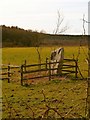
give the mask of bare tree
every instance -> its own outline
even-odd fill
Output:
[[[40,39],[40,35],[38,35],[40,33],[37,33],[36,43],[35,44],[35,49],[37,53],[38,57],[38,63],[41,64],[41,50],[40,43],[41,45]],[[39,64],[39,69],[41,69],[41,66]]]
[[[86,103],[87,101],[86,110],[86,115],[89,120],[90,118],[90,39],[89,41],[90,38],[88,34],[88,54],[85,54],[84,48],[83,50],[85,57],[86,55],[86,60],[88,64],[88,74],[87,87],[88,85],[87,90],[87,99]],[[90,22],[86,21],[85,18],[85,14],[83,14],[83,20],[82,18],[83,24],[83,32],[84,40],[86,40],[86,35],[85,37],[86,34],[85,23],[88,23],[89,25]],[[81,45],[80,44],[80,46],[81,46]],[[79,52],[79,54],[80,54],[80,53]]]
[[[62,25],[64,21],[64,19],[63,14],[62,16],[59,10],[57,12],[58,16],[57,20],[56,29],[52,32],[55,34],[59,34],[65,32],[67,30],[68,30],[69,27],[67,25],[63,26]],[[41,36],[40,35],[38,36],[37,34],[37,41],[35,49],[36,49],[38,56],[38,63],[41,64],[41,52],[40,54],[41,50],[40,45],[40,40]],[[40,69],[41,69],[40,65],[39,68]]]
[[[62,15],[61,14],[59,10],[57,11],[58,19],[57,17],[56,29],[52,32],[55,34],[59,34],[64,32],[68,30],[70,28],[66,25],[62,27],[62,25],[64,21],[64,16]]]
[[[41,52],[40,54],[41,50],[39,45],[38,47],[35,47],[36,51],[37,51],[38,59],[38,63],[41,64]],[[41,66],[39,64],[39,69],[41,69]]]

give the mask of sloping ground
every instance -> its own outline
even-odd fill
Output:
[[[2,107],[3,114],[3,118],[39,118],[45,117],[56,118],[62,118],[60,117],[69,118],[81,118],[86,117],[85,114],[86,105],[87,89],[87,82],[85,81],[79,81],[81,80],[76,81],[67,79],[59,80],[61,79],[57,80],[42,82],[36,84],[32,84],[28,86],[21,86],[20,84],[12,83],[7,83],[7,81],[3,81],[2,84],[3,85],[2,90],[3,94],[2,99],[3,106]],[[44,79],[41,80],[44,81]]]
[[[63,35],[59,34],[61,35],[49,34],[41,33],[34,31],[30,30],[26,30],[19,28],[16,26],[17,27],[11,26],[13,27],[8,27],[4,25],[2,27],[2,47],[28,47],[43,46],[57,46],[55,45],[60,46],[73,46],[71,45],[75,46],[80,45],[81,40],[82,41],[82,45],[87,45],[87,40],[88,36],[86,35],[87,36],[79,35],[65,35],[61,34]]]

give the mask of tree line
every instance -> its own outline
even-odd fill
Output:
[[[29,30],[25,30],[16,26],[14,26],[8,27],[4,25],[0,26],[2,27],[2,47],[35,47],[51,45],[57,45],[55,44],[59,45],[60,43],[60,45],[65,43],[69,45],[70,44],[72,44],[79,43],[79,42],[82,38],[82,36],[80,35],[76,36],[78,35],[60,35],[48,34],[40,32]]]
[[[11,26],[13,27],[6,27],[4,24],[2,27],[2,47],[14,47],[18,46],[16,47],[20,46],[18,47],[28,46],[26,47],[36,46],[40,45],[41,35],[43,38],[43,33],[41,33],[34,31],[30,30],[26,30],[19,28],[16,26],[17,27]]]

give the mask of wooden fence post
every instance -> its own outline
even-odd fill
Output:
[[[57,70],[57,74],[61,76],[62,76],[62,71],[63,65],[63,61],[62,59],[59,63]]]
[[[23,65],[21,65],[21,85],[23,85]]]
[[[51,79],[51,64],[49,60],[49,82]]]
[[[77,79],[78,75],[77,77],[78,71],[78,62],[79,61],[75,60],[75,79]]]
[[[25,73],[26,71],[26,61],[25,59],[24,67]]]
[[[48,58],[46,56],[46,70],[47,68]]]
[[[10,62],[8,65],[8,70],[7,68],[8,72],[8,83],[10,83]]]

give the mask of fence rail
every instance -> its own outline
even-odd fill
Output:
[[[61,75],[59,73],[55,74],[57,73],[52,74],[52,71],[59,69],[57,68],[51,68],[52,63],[53,64],[56,64],[60,62],[48,62],[46,59],[46,63],[37,64],[25,65],[27,64],[21,65],[21,85],[23,85],[23,81],[25,80],[34,79],[48,77],[48,78],[50,81],[52,76],[56,76]],[[62,69],[62,75],[71,74],[75,73],[73,74],[75,74],[75,78],[77,78],[78,69],[76,68],[78,68],[77,61],[73,59],[64,59],[63,65],[61,69]],[[26,74],[31,75],[33,73],[37,73],[38,72],[46,72],[46,74],[42,75],[44,74],[42,74],[38,76],[34,76],[33,74],[33,77],[28,77],[27,79],[25,75],[28,75]],[[37,67],[39,68],[37,69],[34,68],[33,70],[32,67]],[[74,70],[69,69],[71,68],[74,68]],[[39,66],[41,66],[41,70],[39,67]],[[28,67],[30,70],[27,70]],[[68,64],[64,64],[67,63],[68,62]],[[74,63],[74,65],[71,64]]]
[[[3,79],[7,79],[9,84],[11,77],[14,73],[12,70],[16,71],[14,70],[19,69],[18,71],[21,75],[20,76],[21,81],[21,85],[23,85],[23,81],[29,79],[34,79],[48,77],[50,81],[52,76],[56,76],[60,75],[59,73],[55,74],[57,73],[52,74],[52,71],[59,69],[57,68],[51,68],[51,65],[54,65],[60,62],[55,61],[57,62],[52,62],[48,61],[47,57],[46,60],[46,62],[44,63],[39,64],[35,64],[27,65],[26,63],[26,59],[24,64],[20,66],[8,64],[9,65],[3,64],[1,66],[1,70],[0,68],[1,74],[0,72],[1,77],[0,79],[5,80]],[[61,69],[62,71],[62,75],[75,74],[75,78],[77,78],[78,68],[77,61],[73,59],[64,59],[63,64]],[[38,76],[37,75],[32,77],[24,78],[26,77],[24,76],[29,74],[30,75],[34,73],[36,74],[37,73],[42,73],[40,72],[45,72],[45,73]],[[40,65],[41,67],[41,68],[39,67]],[[37,68],[37,69],[35,68],[36,66]]]
[[[7,79],[8,81],[8,83],[10,83],[11,75],[15,74],[14,73],[14,72],[11,71],[14,69],[20,68],[20,66],[18,66],[7,64],[9,65],[5,64],[1,64],[0,75],[1,78],[0,79],[3,80]]]

